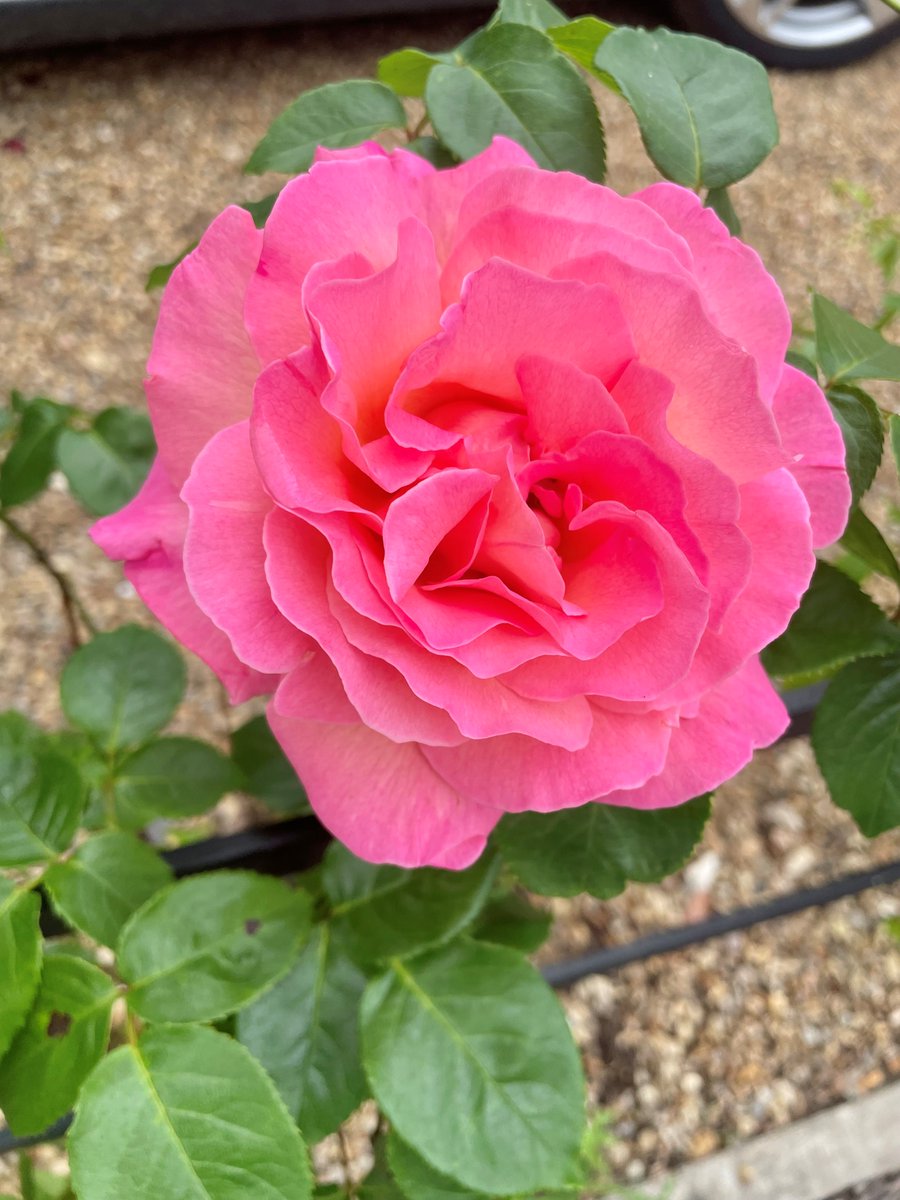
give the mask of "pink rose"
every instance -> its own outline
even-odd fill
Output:
[[[163,299],[146,386],[160,453],[146,485],[127,509],[96,524],[92,534],[170,631],[218,672],[235,702],[273,691],[269,720],[325,825],[357,854],[374,861],[461,868],[475,860],[501,813],[601,803],[647,808],[676,805],[723,782],[786,728],[786,713],[756,657],[785,627],[812,575],[814,549],[841,534],[850,499],[841,435],[815,382],[783,362],[791,328],[783,298],[753,251],[734,238],[692,192],[663,183],[627,198],[576,176],[537,169],[520,147],[501,138],[473,161],[441,173],[411,153],[366,147],[328,154],[284,189],[263,232],[241,208],[227,208],[175,273]]]

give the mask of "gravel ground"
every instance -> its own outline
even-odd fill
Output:
[[[157,304],[141,290],[148,269],[190,241],[223,204],[271,191],[268,180],[243,179],[239,167],[271,118],[302,88],[371,71],[378,55],[405,43],[445,48],[473,26],[468,17],[382,22],[174,41],[139,47],[74,51],[0,61],[0,224],[7,249],[0,257],[0,344],[5,345],[3,387],[46,393],[92,410],[116,403],[141,404],[140,381]],[[900,951],[883,930],[883,918],[900,913],[897,890],[876,892],[578,985],[565,1000],[588,1066],[592,1100],[613,1110],[621,1143],[614,1153],[622,1175],[632,1181],[869,1089],[900,1073]],[[773,76],[783,141],[764,168],[734,191],[746,234],[778,277],[800,322],[806,319],[806,288],[809,283],[865,317],[876,308],[878,283],[848,207],[827,186],[839,176],[866,187],[884,212],[899,193],[900,43],[866,63],[837,72]],[[900,852],[900,835],[867,844],[827,799],[805,743],[791,743],[762,755],[718,797],[714,819],[693,867],[661,887],[633,888],[609,905],[583,899],[557,903],[552,956],[614,942],[892,858]],[[54,683],[67,650],[56,594],[21,546],[0,544],[2,573],[0,708],[14,704],[51,726],[59,720]],[[86,523],[58,487],[22,514],[22,520],[75,578],[102,626],[146,617],[130,589],[85,537]],[[628,113],[610,96],[601,100],[610,140],[610,182],[624,192],[653,179]],[[195,665],[179,728],[218,738],[242,717],[226,711],[218,687]],[[611,18],[653,23],[661,14],[646,2],[604,9]],[[225,805],[219,823],[224,829],[241,816],[237,804]]]

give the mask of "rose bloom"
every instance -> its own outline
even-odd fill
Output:
[[[520,147],[500,138],[474,160],[442,172],[408,151],[387,153],[375,144],[320,155],[309,172],[285,186],[263,231],[237,206],[224,211],[174,273],[165,293],[148,368],[147,395],[160,452],[140,495],[92,531],[163,624],[219,674],[234,702],[273,692],[268,719],[324,824],[356,854],[373,861],[461,868],[474,861],[503,812],[550,811],[591,802],[650,809],[679,804],[724,782],[787,727],[786,712],[756,657],[786,626],[814,570],[813,549],[841,535],[850,502],[841,435],[815,382],[783,361],[791,330],[783,297],[759,261],[690,191],[663,182],[627,198],[577,176],[538,169]]]

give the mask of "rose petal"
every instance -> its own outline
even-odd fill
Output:
[[[255,671],[237,658],[228,639],[197,606],[187,586],[182,561],[182,551],[187,525],[187,509],[169,479],[158,457],[140,492],[124,509],[97,522],[90,531],[91,537],[111,559],[125,558],[124,573],[150,610],[174,636],[215,671],[228,691],[231,702],[236,704],[274,689],[278,678]]]
[[[712,790],[736,774],[750,759],[755,749],[771,745],[783,734],[789,722],[787,711],[757,659],[753,658],[727,679],[703,694],[695,715],[683,718],[673,730],[664,769],[641,788],[605,795],[602,802],[645,809],[655,809],[677,805]]]
[[[146,392],[160,456],[174,485],[180,485],[189,473],[195,457],[213,434],[249,415],[253,385],[260,366],[242,322],[245,291],[259,259],[262,237],[246,210],[231,206],[211,224],[196,249],[175,268],[164,294],[147,369]]]
[[[423,748],[423,754],[436,771],[460,794],[511,812],[530,811],[546,812],[575,806],[614,790],[640,786],[662,769],[672,730],[659,712],[637,715],[609,712],[594,704],[592,731],[587,745],[579,751],[564,751],[530,738],[514,735],[470,742],[456,748]]]
[[[786,364],[775,395],[773,409],[785,449],[794,458],[787,468],[800,485],[809,505],[814,547],[825,546],[838,539],[844,531],[851,501],[851,490],[845,466],[845,447],[841,431],[820,388],[809,376]]]
[[[780,289],[752,248],[730,235],[718,216],[691,191],[668,182],[660,182],[634,194],[633,198],[641,201],[663,217],[672,229],[684,238],[691,250],[694,276],[706,307],[718,327],[741,347],[752,354],[758,367],[760,392],[763,399],[770,403],[778,384],[791,335],[791,320]]]
[[[475,861],[485,848],[487,837],[500,815],[499,811],[463,799],[432,770],[416,743],[398,745],[362,725],[333,725],[284,717],[271,705],[268,720],[284,751],[303,782],[312,805],[323,824],[356,855],[372,862],[387,862],[404,867],[430,866],[461,870]]]
[[[273,673],[286,673],[309,648],[309,639],[285,620],[274,604],[265,576],[264,520],[274,506],[262,486],[250,448],[249,422],[243,421],[218,433],[201,452],[181,493],[190,513],[184,549],[184,568],[191,594],[212,622],[227,634],[237,656],[256,670]]]

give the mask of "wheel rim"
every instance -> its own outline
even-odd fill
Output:
[[[900,15],[883,0],[826,0],[812,3],[801,0],[723,0],[731,14],[745,29],[756,37],[773,44],[803,49],[813,49],[841,45],[863,39],[900,20]]]

